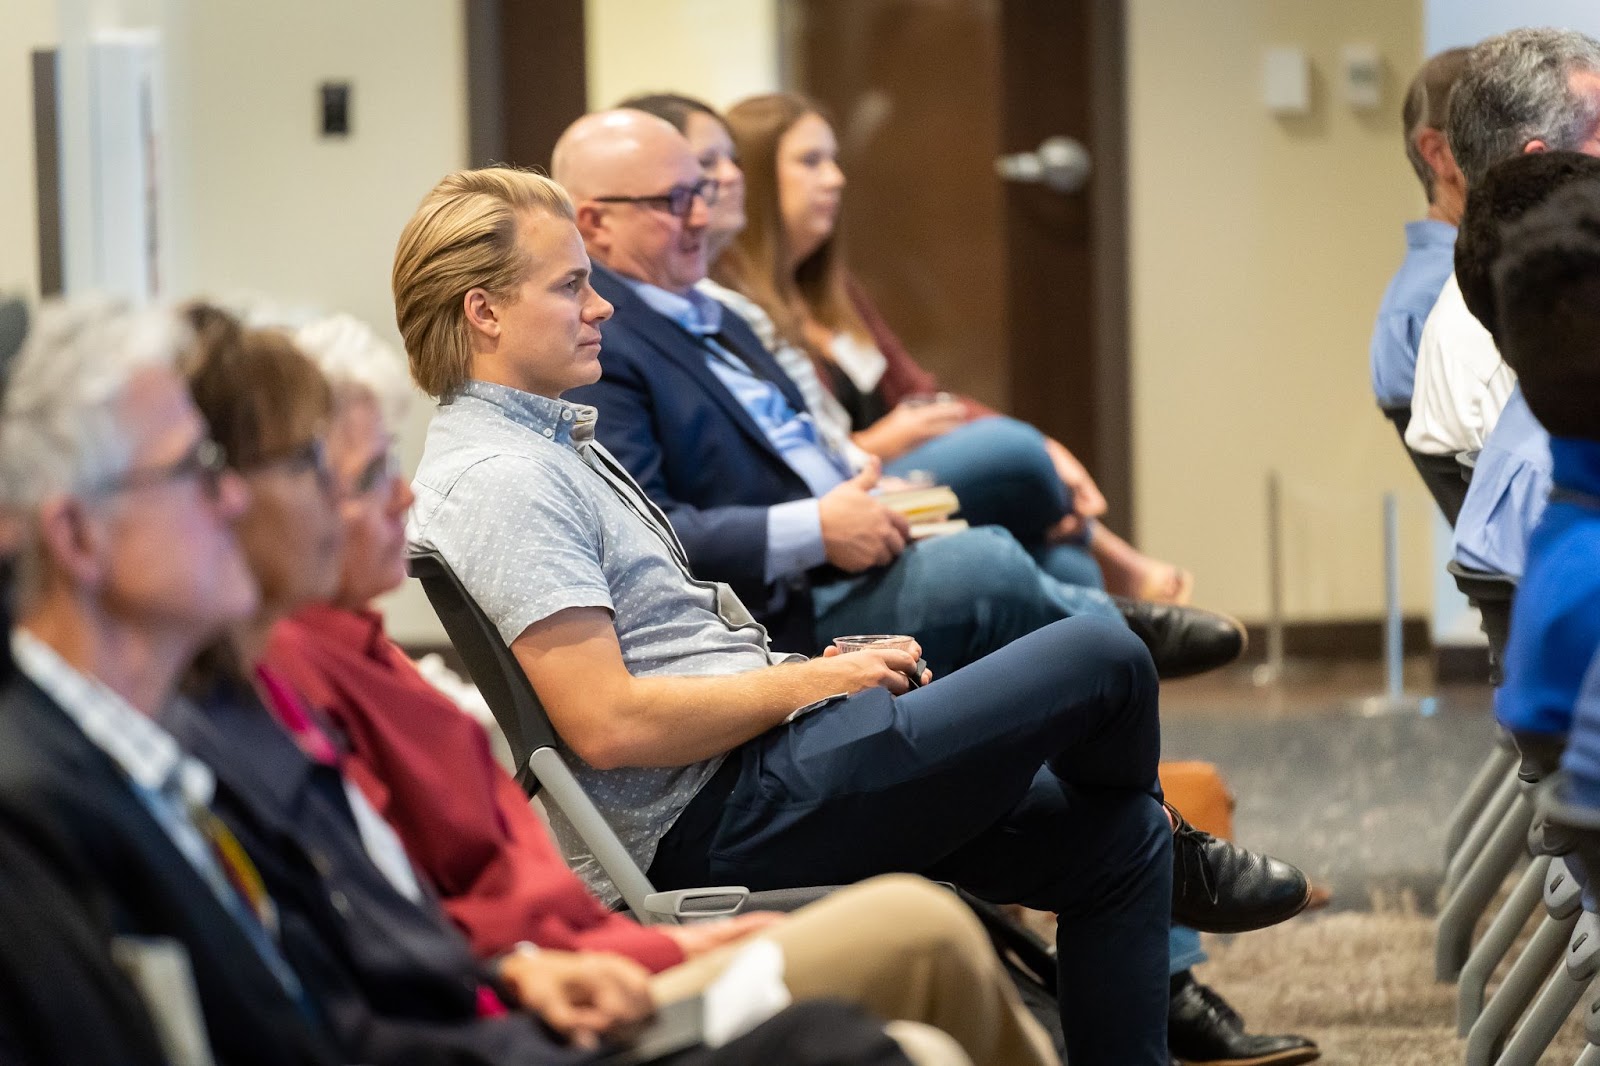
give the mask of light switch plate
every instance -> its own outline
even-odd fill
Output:
[[[1311,83],[1309,58],[1303,48],[1296,46],[1275,46],[1266,48],[1263,54],[1263,101],[1268,110],[1274,114],[1287,116],[1308,114],[1311,108]]]

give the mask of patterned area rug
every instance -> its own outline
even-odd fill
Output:
[[[1403,899],[1377,903],[1373,911],[1304,916],[1276,928],[1235,937],[1206,937],[1211,960],[1196,970],[1197,977],[1223,994],[1258,1032],[1298,1032],[1319,1042],[1328,1066],[1437,1066],[1464,1062],[1465,1041],[1454,1036],[1455,986],[1433,980],[1434,924]],[[1584,1047],[1581,1011],[1571,1018],[1553,1048],[1539,1061],[1554,1066],[1571,1066]]]

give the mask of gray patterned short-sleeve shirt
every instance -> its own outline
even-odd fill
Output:
[[[509,645],[531,625],[570,607],[601,607],[612,613],[625,665],[633,675],[720,675],[750,671],[790,658],[769,652],[765,633],[725,586],[696,580],[687,571],[675,536],[621,467],[592,437],[596,412],[591,408],[475,380],[441,404],[427,432],[424,453],[413,484],[416,497],[407,532],[413,546],[438,549]],[[681,767],[596,770],[565,749],[568,764],[641,868],[648,868],[661,838],[721,763],[721,757]],[[552,809],[552,828],[569,863],[607,903],[619,897],[569,823]]]

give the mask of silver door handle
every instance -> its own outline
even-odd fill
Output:
[[[1092,169],[1089,153],[1079,141],[1069,137],[1058,135],[1046,138],[1036,150],[1005,155],[995,159],[995,169],[999,176],[1008,181],[1042,184],[1058,193],[1070,193],[1078,191],[1086,184]]]

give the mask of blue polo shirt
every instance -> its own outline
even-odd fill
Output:
[[[1519,387],[1514,390],[1481,451],[1454,530],[1454,557],[1461,565],[1480,571],[1505,574],[1522,579],[1529,537],[1545,510],[1551,487],[1550,437],[1530,412]]]
[[[1370,345],[1371,374],[1374,394],[1381,409],[1410,408],[1417,353],[1423,326],[1453,268],[1453,251],[1457,227],[1441,221],[1425,219],[1405,224],[1407,250],[1405,258],[1389,284],[1379,309]]]
[[[1600,810],[1600,656],[1596,656],[1583,677],[1576,700],[1573,726],[1561,764],[1567,780],[1564,798]]]
[[[1600,443],[1551,436],[1552,479],[1557,491],[1529,541],[1526,570],[1514,600],[1505,663],[1505,680],[1496,696],[1496,716],[1511,731],[1557,736],[1568,733],[1583,674],[1600,649]],[[1591,503],[1560,498],[1561,488],[1592,497]]]

